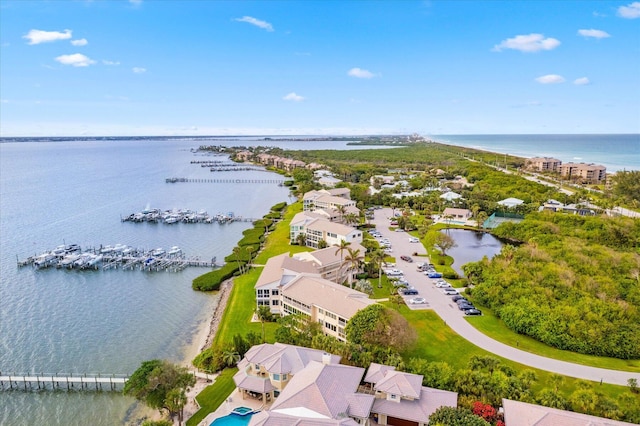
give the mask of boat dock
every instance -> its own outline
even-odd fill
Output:
[[[129,375],[119,374],[99,374],[65,375],[44,373],[36,374],[14,374],[8,375],[0,374],[0,390],[54,390],[66,388],[68,390],[100,390],[121,391],[125,383],[129,380]]]
[[[78,245],[60,246],[53,250],[47,251],[39,255],[34,255],[22,260],[17,259],[18,268],[30,265],[35,269],[43,269],[54,267],[59,269],[98,270],[120,269],[125,270],[139,270],[149,272],[179,272],[188,267],[200,267],[215,268],[217,265],[215,256],[209,261],[202,260],[199,256],[187,257],[178,246],[174,246],[168,250],[158,248],[151,250],[137,249],[119,244],[114,245],[100,246],[100,248],[92,248],[82,251]]]
[[[253,184],[277,184],[281,186],[284,185],[285,180],[279,179],[196,179],[175,177],[166,178],[166,183],[218,183]]]
[[[196,211],[185,209],[164,210],[153,208],[139,211],[120,218],[122,222],[132,222],[137,223],[146,222],[170,224],[181,223],[213,223],[224,224],[241,221],[241,222],[252,221],[255,219],[243,218],[235,215],[232,211],[225,214],[219,213],[215,215],[209,215],[205,210]]]

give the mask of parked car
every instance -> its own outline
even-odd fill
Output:
[[[452,288],[448,288],[444,289],[444,294],[447,295],[457,295],[459,294],[458,291]]]
[[[469,303],[460,303],[462,304],[458,304],[458,309],[464,311],[470,309],[475,309],[475,307],[473,304]]]
[[[397,232],[405,232],[404,229],[400,228],[398,228],[394,231]]]
[[[414,288],[406,288],[408,289],[401,290],[402,295],[417,295],[420,293]]]
[[[409,240],[410,243],[419,243],[420,240],[418,238],[414,237],[410,237]]]
[[[452,297],[452,300],[457,303],[459,301],[468,301],[464,297],[458,294]]]
[[[445,282],[437,282],[436,285],[437,288],[448,288],[452,286],[449,283]]]
[[[386,269],[382,271],[388,276],[399,276],[403,275],[403,271],[395,268],[391,269]]]
[[[413,259],[409,256],[405,255],[401,255],[400,258],[405,261],[411,263],[413,262]]]
[[[438,272],[431,272],[427,273],[427,275],[429,278],[442,278],[443,276],[443,274]]]
[[[464,311],[465,315],[482,315],[482,313],[480,310],[473,308],[475,309],[469,309]]]
[[[409,300],[410,304],[425,304],[427,300],[421,297],[416,297],[418,298],[413,298]]]

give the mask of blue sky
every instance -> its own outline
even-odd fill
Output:
[[[17,1],[0,0],[0,136],[296,134],[357,134],[390,133],[453,134],[565,133],[640,133],[640,2],[624,1],[256,1],[93,0]]]

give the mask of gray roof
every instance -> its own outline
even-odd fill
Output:
[[[262,366],[271,373],[282,373],[295,374],[301,370],[309,363],[313,361],[322,361],[325,354],[330,356],[331,362],[336,364],[340,362],[341,357],[335,355],[327,354],[320,350],[313,349],[297,346],[278,343],[272,344],[267,343],[254,346],[245,354],[244,360],[252,364],[257,364]],[[275,371],[269,370],[270,365]]]
[[[282,391],[271,407],[270,411],[278,411],[303,407],[320,415],[335,419],[345,416],[348,412],[349,404],[347,396],[355,393],[357,389],[364,372],[363,368],[354,367],[337,364],[325,364],[318,362],[310,362],[305,369],[294,375],[288,384]]]
[[[368,368],[364,380],[364,382],[370,383],[374,384],[383,379],[387,372],[395,370],[395,367],[375,363],[371,363]]]
[[[554,426],[558,425],[567,426],[626,426],[633,425],[630,423],[607,419],[599,417],[583,414],[527,403],[505,399],[503,399],[502,403],[504,411],[504,418],[506,426]]]
[[[305,262],[298,259],[289,257],[289,253],[285,253],[280,255],[269,258],[266,263],[254,287],[257,288],[276,283],[284,284],[289,281],[298,273],[318,273],[317,269],[313,263],[309,262]],[[295,273],[294,275],[285,273],[288,271]]]
[[[437,409],[443,406],[457,407],[457,393],[453,392],[430,388],[422,387],[419,399],[413,400],[408,400],[392,401],[380,398],[376,398],[373,405],[372,413],[383,414],[390,416],[418,422],[427,423],[430,415],[434,413]]]
[[[349,416],[361,418],[369,418],[375,397],[374,395],[371,395],[359,393],[355,393],[347,396],[347,400],[349,405],[348,412]]]
[[[232,377],[237,387],[241,389],[244,389],[255,392],[264,393],[269,392],[275,389],[271,382],[269,378],[257,377],[258,376],[247,375],[245,370],[240,370]]]
[[[411,398],[419,398],[421,392],[423,376],[397,371],[387,371],[383,378],[376,383],[374,387],[375,390],[390,394]]]
[[[249,426],[360,426],[357,422],[348,417],[339,419],[313,418],[302,418],[299,414],[291,415],[282,413],[267,411],[263,411],[253,415],[249,423]]]

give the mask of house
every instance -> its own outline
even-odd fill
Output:
[[[303,370],[311,362],[318,362],[328,364],[339,364],[341,357],[318,350],[297,346],[278,343],[273,344],[265,343],[252,347],[238,364],[238,371],[233,378],[236,385],[241,392],[243,398],[248,395],[255,396],[259,395],[264,402],[278,396],[296,374]]]
[[[297,242],[298,234],[306,234],[306,226],[314,221],[318,219],[327,219],[325,214],[318,212],[306,211],[302,211],[304,212],[297,213],[292,219],[290,223],[290,233],[289,238],[291,243]]]
[[[393,176],[375,175],[370,178],[370,184],[375,187],[376,183],[382,185],[394,185],[395,177]]]
[[[371,411],[373,417],[379,425],[403,425],[420,426],[427,425],[429,416],[435,412],[438,408],[444,406],[457,407],[457,393],[422,386],[423,376],[414,374],[396,371],[393,367],[372,363],[369,368],[363,382],[369,383],[375,393],[375,398]]]
[[[342,282],[346,279],[345,270],[343,263],[344,253],[342,254],[338,251],[337,246],[332,246],[324,249],[320,249],[309,252],[305,252],[294,254],[293,258],[301,261],[310,262],[315,265],[316,271],[321,277],[334,282]],[[366,250],[363,246],[356,242],[352,242],[348,247],[352,250],[358,250],[360,254],[365,254]],[[336,278],[339,274],[341,276]]]
[[[444,193],[439,197],[449,202],[462,198],[462,196],[452,191],[449,191]]]
[[[523,204],[524,202],[525,201],[515,198],[511,197],[497,202],[497,204],[508,208],[512,208]]]
[[[472,213],[469,209],[455,208],[445,208],[441,217],[445,220],[449,219],[455,221],[460,221],[465,222],[472,217]]]
[[[250,151],[244,150],[237,153],[236,156],[237,159],[244,162],[249,161],[252,157],[253,155]]]
[[[502,405],[504,412],[504,421],[506,426],[545,426],[560,425],[583,426],[629,426],[633,424],[564,410],[563,410],[507,399],[502,399]]]
[[[332,176],[321,176],[317,181],[323,186],[332,188],[337,184],[343,181],[340,180]]]
[[[440,406],[457,407],[457,393],[429,388],[421,386],[423,376],[395,371],[394,367],[371,363],[363,380],[364,368],[342,365],[338,356],[298,346],[277,343],[257,345],[251,348],[240,362],[234,380],[243,398],[248,396],[261,398],[265,402],[274,400],[269,408],[253,415],[249,424],[255,426],[286,426],[315,425],[368,426],[372,424],[422,426],[427,424],[429,416]],[[371,385],[371,392],[361,386],[362,381]]]

